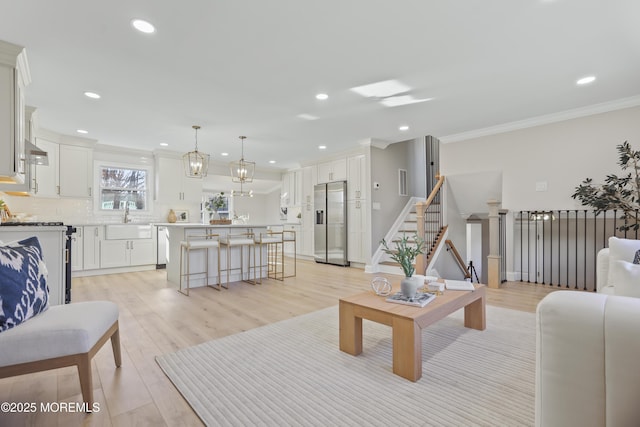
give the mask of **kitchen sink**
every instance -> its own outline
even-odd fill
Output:
[[[105,239],[148,239],[152,238],[152,226],[149,224],[109,224],[105,226]]]

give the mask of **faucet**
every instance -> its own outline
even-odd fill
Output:
[[[125,209],[125,212],[123,222],[126,223],[130,222],[131,220],[131,218],[129,218],[129,207],[128,202]]]

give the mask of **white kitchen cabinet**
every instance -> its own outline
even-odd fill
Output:
[[[82,227],[83,243],[83,270],[91,270],[100,268],[100,255],[101,243],[104,238],[104,226],[100,225],[96,225],[92,226],[86,226]]]
[[[368,223],[367,218],[367,210],[366,201],[360,200],[349,200],[347,203],[348,229],[348,248],[347,252],[349,262],[362,263],[367,263],[370,254],[367,238]]]
[[[290,171],[282,175],[281,205],[281,206],[286,207],[300,206],[301,202],[302,175],[301,171],[295,170],[297,171]]]
[[[60,144],[59,149],[59,196],[64,197],[89,198],[93,196],[93,153],[91,148],[79,146]]]
[[[2,41],[0,41],[0,142],[0,181],[6,181],[11,184],[0,185],[0,191],[28,191],[30,184],[28,180],[28,169],[26,160],[24,128],[25,124],[25,112],[24,89],[30,82],[30,75],[26,58],[23,47]]]
[[[366,166],[366,158],[364,154],[360,155],[352,156],[348,158],[348,175],[347,179],[348,183],[347,188],[347,200],[360,200],[367,199],[367,190],[369,186],[367,181]]]
[[[171,205],[183,203],[200,203],[202,195],[202,179],[196,178],[190,178],[185,175],[182,159],[179,158],[156,155],[155,162],[156,185],[155,188],[155,199],[157,202],[171,204]]]
[[[66,230],[66,226],[2,226],[0,229],[0,240],[7,242],[26,239],[35,236],[37,237],[42,249],[42,256],[45,262],[48,273],[47,284],[49,288],[49,301],[50,305],[57,305],[64,304],[65,298],[65,288],[66,270],[65,266],[66,238],[65,234]]]
[[[337,181],[342,181],[347,180],[347,158],[341,158],[333,161],[321,163],[317,165],[317,183],[325,183]]]
[[[285,238],[284,251],[285,256],[293,257],[295,253],[300,253],[301,243],[301,229],[299,225],[293,224],[285,224],[283,228],[285,232],[284,237]],[[293,240],[293,236],[295,236],[295,241]],[[288,231],[290,233],[285,233]]]
[[[48,165],[31,165],[31,194],[38,197],[58,198],[59,180],[59,145],[42,138],[36,137],[35,144],[43,151],[47,152]]]
[[[103,240],[101,244],[101,249],[100,264],[101,268],[106,268],[125,267],[152,264],[156,264],[156,249],[153,239],[138,239],[118,240]]]
[[[69,238],[71,239],[71,271],[79,271],[83,270],[83,257],[84,253],[83,246],[83,227],[76,227],[76,232],[72,234]]]

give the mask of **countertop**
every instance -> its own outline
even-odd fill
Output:
[[[213,224],[191,223],[177,223],[153,223],[153,225],[156,225],[172,227],[189,228],[256,228],[275,227],[281,224],[257,224],[253,223],[249,224]]]

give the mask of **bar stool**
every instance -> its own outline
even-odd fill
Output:
[[[267,277],[279,280],[284,280],[284,259],[283,236],[283,232],[275,232],[270,230],[255,237],[256,244],[260,253],[260,261],[259,265],[260,277],[262,277],[262,269],[267,266]],[[265,244],[267,248],[267,264],[263,264],[263,247]]]
[[[255,250],[256,245],[253,232],[250,231],[246,233],[234,234],[228,234],[220,240],[220,244],[227,247],[226,254],[227,260],[226,277],[227,289],[231,270],[240,270],[241,274],[241,280],[255,285],[257,283],[255,269],[256,271],[255,260],[256,259]],[[231,268],[232,248],[235,247],[239,247],[240,253],[240,266],[236,268]],[[248,265],[247,280],[244,279],[244,248],[247,247],[248,257]],[[251,262],[251,252],[253,249],[253,266]],[[253,270],[253,280],[251,280],[251,270]]]
[[[212,287],[217,290],[221,290],[220,257],[220,243],[218,234],[207,234],[203,236],[188,236],[186,240],[180,242],[180,269],[179,292],[188,296],[190,287],[190,275],[205,274],[205,278],[206,286]],[[190,265],[191,252],[196,250],[204,250],[205,254],[205,270],[200,272],[191,272]],[[209,284],[209,249],[216,249],[217,255],[217,286],[213,286]],[[186,253],[186,273],[183,269],[183,259]],[[183,277],[186,276],[186,291],[183,291]]]
[[[283,243],[293,243],[294,249],[293,253],[294,259],[293,274],[284,275],[284,257],[283,260],[283,277],[286,278],[291,277],[295,277],[297,272],[297,251],[296,232],[293,230],[283,230]]]

